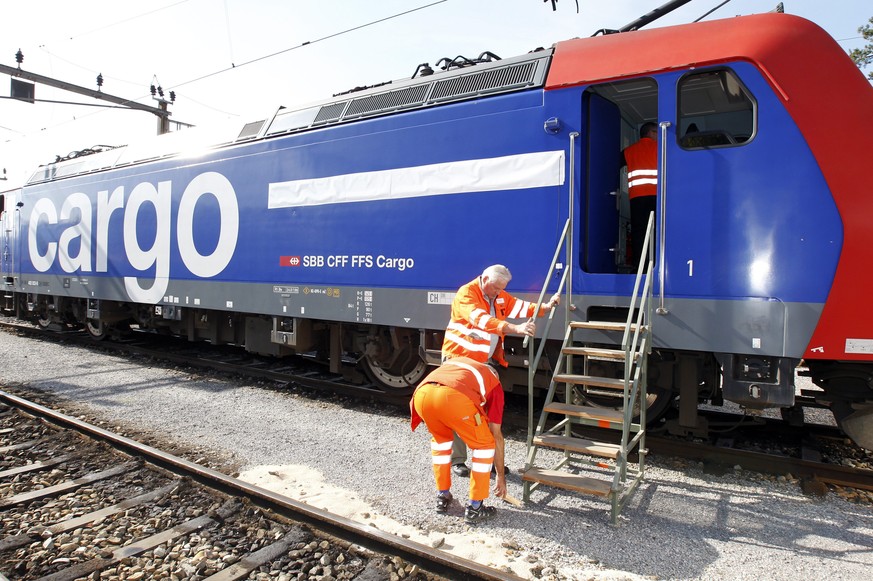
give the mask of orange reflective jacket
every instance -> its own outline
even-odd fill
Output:
[[[451,318],[446,330],[442,351],[443,358],[466,357],[485,363],[491,357],[502,366],[507,366],[503,353],[503,336],[507,318],[524,319],[534,316],[535,304],[512,296],[502,290],[495,300],[493,306],[483,293],[479,277],[460,288],[453,299],[451,310]],[[493,355],[490,351],[493,338],[497,342]],[[541,315],[546,311],[541,307]]]
[[[624,155],[628,171],[628,194],[631,199],[642,196],[655,196],[657,192],[657,180],[658,176],[657,163],[657,142],[653,139],[645,137],[624,150]]]
[[[482,415],[486,416],[484,408],[489,395],[493,390],[502,388],[497,372],[490,366],[466,357],[458,357],[447,361],[424,378],[415,391],[428,384],[438,384],[451,388],[464,394],[478,409]],[[414,396],[410,401],[411,426],[414,431],[422,420],[415,409]],[[502,423],[502,418],[491,418],[496,423]]]

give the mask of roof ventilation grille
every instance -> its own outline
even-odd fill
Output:
[[[313,125],[319,125],[337,121],[342,118],[342,116],[348,101],[341,101],[343,102],[334,103],[323,106],[320,110],[313,123]]]
[[[499,68],[491,69],[438,81],[435,86],[431,96],[431,101],[454,99],[464,96],[489,93],[534,84],[534,76],[537,67],[535,62],[526,62]]]
[[[397,90],[354,99],[351,103],[344,117],[346,119],[357,116],[375,114],[385,111],[391,111],[412,106],[422,105],[427,95],[428,85],[423,84],[408,87]]]

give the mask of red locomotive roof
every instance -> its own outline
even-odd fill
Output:
[[[619,78],[743,60],[755,64],[767,79],[804,136],[819,165],[837,205],[844,225],[843,247],[835,278],[820,321],[805,354],[806,358],[870,358],[862,355],[844,354],[846,338],[873,338],[873,324],[867,304],[873,277],[867,256],[873,245],[873,195],[859,171],[873,164],[870,142],[873,130],[873,87],[836,42],[817,25],[799,17],[782,14],[764,14],[559,42],[555,46],[555,53],[546,83],[547,90]]]
[[[827,33],[810,21],[786,14],[763,14],[571,40],[556,43],[554,56],[545,87],[551,89],[623,77],[743,60],[755,63],[772,81],[777,72],[780,82],[809,74],[808,58],[820,53],[818,60],[832,66],[834,49],[846,55]]]

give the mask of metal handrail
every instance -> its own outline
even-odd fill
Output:
[[[576,164],[576,139],[580,136],[579,132],[570,132],[569,137],[569,184],[568,216],[561,235],[558,240],[553,258],[537,301],[534,313],[538,315],[550,281],[556,268],[562,247],[566,247],[566,255],[563,272],[557,290],[558,295],[566,290],[565,311],[565,320],[569,321],[570,305],[572,290],[573,251],[574,199]],[[534,380],[556,310],[552,309],[547,319],[539,349],[535,353],[533,343],[529,337],[525,337],[522,348],[529,348],[528,359],[528,436],[527,440],[528,448],[532,445],[534,430]]]
[[[622,345],[625,346],[628,341],[628,335],[633,318],[638,296],[640,295],[640,286],[643,276],[646,275],[646,286],[649,286],[649,275],[653,269],[653,241],[654,213],[650,212],[647,223],[647,227],[644,239],[644,243],[640,255],[645,257],[649,260],[640,260],[632,293],[624,334],[622,338]]]
[[[659,254],[660,258],[659,263],[659,279],[660,289],[659,298],[660,302],[656,312],[660,315],[665,315],[669,313],[665,306],[665,260],[666,254],[665,250],[666,240],[666,189],[667,167],[666,161],[667,149],[667,128],[671,126],[671,122],[664,121],[659,124],[661,131],[661,157],[658,178],[660,201],[660,211]]]
[[[528,446],[532,444],[534,432],[534,377],[546,345],[546,341],[556,310],[552,309],[547,318],[539,347],[535,353],[533,340],[527,335],[524,340],[523,347],[529,348],[528,359]],[[543,288],[538,298],[535,309],[535,315],[539,313],[548,285],[556,269],[558,259],[571,229],[572,218],[568,218],[557,244],[555,253],[548,271]],[[561,293],[571,269],[569,265],[565,265],[558,288],[557,292]]]
[[[638,266],[634,289],[631,296],[622,344],[625,355],[625,367],[623,391],[624,417],[619,455],[624,460],[614,476],[613,489],[616,495],[614,499],[614,510],[619,510],[618,494],[626,476],[626,462],[629,449],[638,445],[640,450],[639,468],[634,487],[644,474],[646,418],[647,366],[647,356],[641,356],[638,361],[632,354],[647,354],[651,349],[651,333],[652,297],[653,293],[652,274],[654,270],[654,238],[653,234],[655,217],[654,213],[650,211],[641,256],[647,257],[645,261],[641,260]],[[630,440],[630,429],[636,400],[640,402],[640,431]],[[631,336],[631,326],[635,321],[636,325]],[[639,288],[645,275],[645,283]]]

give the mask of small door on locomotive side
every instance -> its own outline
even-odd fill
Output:
[[[14,191],[10,191],[0,194],[0,276],[2,276],[0,284],[7,285],[11,285],[13,281],[14,271],[13,261],[15,254],[15,245],[16,236],[14,218],[18,196]]]

